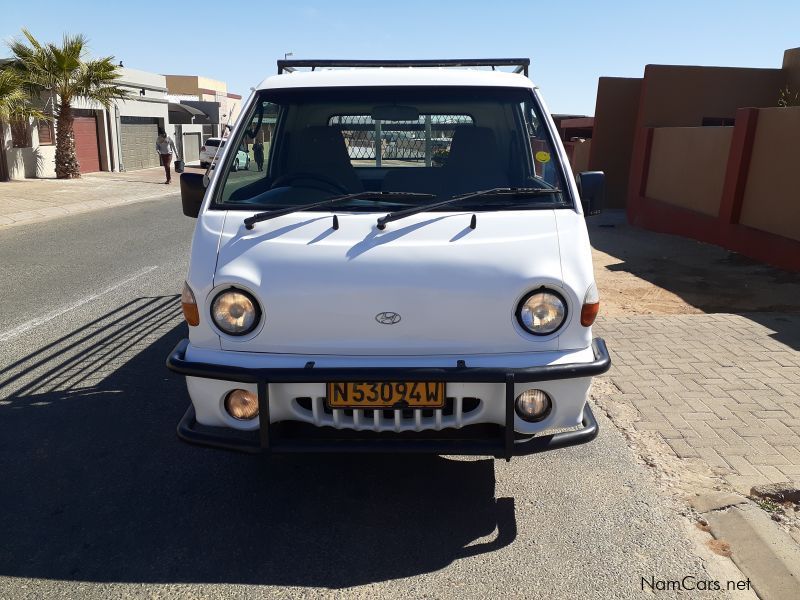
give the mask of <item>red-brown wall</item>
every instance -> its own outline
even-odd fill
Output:
[[[800,107],[762,109],[758,111],[758,120],[753,141],[752,156],[743,195],[740,222],[747,226],[800,241],[800,191],[797,185],[797,172],[800,165]]]
[[[791,49],[787,49],[784,53],[782,70],[786,73],[786,82],[787,84],[793,92],[800,92],[800,48],[795,48]]]
[[[588,170],[604,171],[606,176],[606,207],[611,208],[624,208],[626,202],[632,150],[642,79],[630,78],[600,77],[598,84],[594,126],[588,163]]]
[[[628,218],[632,224],[656,231],[684,236],[722,246],[760,261],[786,269],[800,271],[800,240],[796,232],[800,222],[800,212],[797,208],[797,193],[791,176],[780,177],[788,164],[795,164],[800,157],[794,140],[800,137],[800,108],[742,108],[737,111],[727,159],[717,214],[688,208],[675,201],[677,190],[673,189],[672,198],[656,199],[647,195],[651,187],[648,181],[657,167],[653,162],[657,157],[653,144],[657,128],[643,128],[637,138],[632,161],[628,203]],[[765,114],[764,128],[758,133],[761,112]],[[761,153],[767,150],[767,156],[756,157],[753,151]]]
[[[734,127],[669,127],[654,129],[646,192],[646,197],[712,216],[718,215]]]
[[[780,69],[766,69],[657,65],[646,65],[637,119],[638,127],[700,126],[704,117],[719,118],[734,118],[737,109],[743,107],[768,107],[777,105],[779,90],[785,85],[786,73]]]

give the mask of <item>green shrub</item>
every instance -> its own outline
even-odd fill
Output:
[[[800,92],[792,91],[787,84],[786,86],[779,91],[778,107],[787,107],[800,106]]]

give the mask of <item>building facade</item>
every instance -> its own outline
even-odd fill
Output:
[[[240,95],[228,92],[226,83],[201,76],[191,75],[165,75],[168,97],[173,106],[180,104],[184,113],[173,115],[173,122],[176,126],[175,139],[188,165],[199,160],[199,151],[206,139],[210,137],[222,137],[226,136],[225,125],[234,123],[241,110],[242,99]],[[207,119],[201,120],[198,115],[186,111],[184,107],[198,110],[207,115]]]
[[[795,174],[800,161],[800,106],[786,106],[781,96],[794,97],[800,90],[800,48],[786,50],[781,68],[751,68],[657,65],[646,65],[642,79],[600,78],[587,168],[607,172],[607,206],[626,209],[629,223],[656,231],[681,235],[717,245],[782,268],[800,271],[800,203]]]
[[[242,97],[227,92],[226,84],[198,76],[178,76],[178,89],[189,93],[172,94],[168,82],[177,76],[166,76],[120,66],[120,79],[117,84],[128,92],[128,99],[116,101],[109,109],[78,98],[73,104],[75,145],[81,173],[101,171],[129,171],[159,166],[159,158],[155,150],[158,129],[162,128],[175,139],[180,154],[189,164],[198,160],[199,148],[206,136],[219,135],[220,123],[225,123],[229,115],[238,115]],[[53,122],[29,122],[12,126],[7,124],[0,127],[0,180],[55,177],[55,146],[57,125]],[[58,99],[42,97],[39,102],[46,112],[52,112]]]

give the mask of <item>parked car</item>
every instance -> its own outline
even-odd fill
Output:
[[[226,139],[211,137],[205,140],[200,150],[200,167],[206,168],[222,156]],[[244,148],[240,146],[231,165],[232,171],[237,171],[241,169],[248,170],[250,162],[249,155]]]
[[[184,214],[198,218],[181,302],[190,333],[167,357],[168,368],[186,376],[191,404],[177,427],[179,436],[187,442],[254,452],[424,452],[511,457],[589,442],[599,429],[587,399],[592,377],[608,370],[611,361],[603,339],[593,337],[592,327],[600,306],[584,217],[599,212],[604,186],[602,172],[572,173],[553,121],[533,83],[524,74],[485,70],[398,68],[396,60],[385,68],[325,69],[269,77],[252,93],[230,138],[237,145],[256,139],[267,123],[273,128],[262,177],[244,179],[224,168],[238,158],[228,154],[214,178],[188,173],[180,179]],[[380,166],[349,156],[343,131],[373,127],[372,143],[381,139],[378,126],[419,136],[433,115],[452,115],[453,130],[446,161],[439,167],[426,155],[400,166]],[[322,61],[319,66],[353,66],[346,62]],[[475,61],[474,65],[497,65],[496,61]]]

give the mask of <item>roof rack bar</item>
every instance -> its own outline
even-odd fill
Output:
[[[515,67],[514,73],[521,73],[527,76],[530,63],[530,58],[499,58],[495,59],[448,59],[376,60],[369,59],[347,60],[323,59],[288,60],[277,60],[278,74],[282,74],[285,71],[290,72],[299,68],[309,68],[313,70],[319,68],[356,67],[471,67],[488,66],[493,68],[503,66],[511,66]]]

